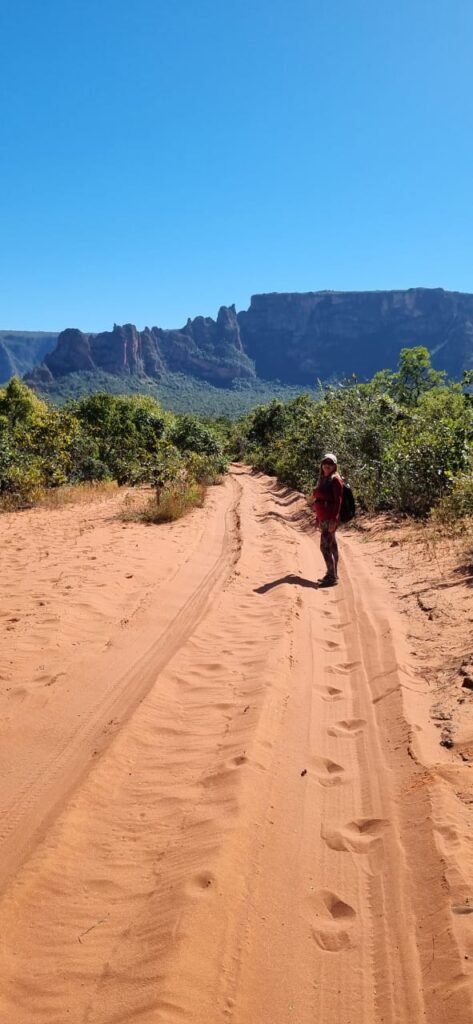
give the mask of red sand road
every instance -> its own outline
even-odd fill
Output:
[[[424,683],[412,662],[393,596],[359,538],[344,536],[340,587],[324,591],[312,585],[323,570],[315,536],[307,528],[302,499],[237,466],[224,485],[211,490],[204,508],[175,524],[157,528],[122,523],[116,516],[120,497],[92,505],[2,517],[1,634],[0,1020],[13,1024],[415,1024],[470,1024],[473,1019],[473,924],[468,895],[471,841],[456,818],[455,789],[461,769],[432,739]]]

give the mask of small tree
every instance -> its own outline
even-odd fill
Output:
[[[33,422],[37,422],[47,415],[47,407],[22,380],[17,377],[13,377],[4,389],[0,390],[0,417],[5,417],[12,429],[20,424],[27,425]]]
[[[409,406],[415,405],[423,393],[433,388],[442,386],[446,379],[446,371],[437,371],[432,368],[430,354],[427,348],[422,346],[410,348],[403,348],[400,353],[399,371],[393,375],[393,396],[402,404]]]
[[[173,443],[181,452],[194,452],[200,455],[213,456],[221,454],[222,445],[214,430],[203,423],[196,417],[191,415],[184,415],[178,417],[170,432],[170,436]]]
[[[170,442],[165,440],[159,440],[156,445],[155,450],[144,470],[144,476],[155,487],[156,501],[159,506],[161,499],[161,495],[165,486],[174,481],[182,481],[185,476],[185,466],[181,455],[177,448]]]

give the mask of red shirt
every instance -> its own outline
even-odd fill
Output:
[[[319,521],[339,520],[343,490],[342,480],[338,474],[335,474],[322,480],[313,491],[313,495],[314,509],[316,517]]]

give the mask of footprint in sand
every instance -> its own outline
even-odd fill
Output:
[[[316,688],[323,700],[332,702],[343,699],[343,690],[337,687],[328,685],[326,686],[321,686]]]
[[[309,919],[312,926],[312,935],[319,948],[326,952],[338,952],[348,949],[354,945],[351,932],[356,913],[354,909],[337,895],[329,890],[321,890],[310,897],[306,902],[306,915]]]
[[[326,787],[340,785],[346,781],[345,769],[340,765],[330,759],[321,757],[314,757],[311,761],[311,765],[312,771],[319,784]]]
[[[365,855],[367,859],[367,867],[370,874],[377,874],[382,868],[384,856],[384,846],[382,838],[382,834],[387,826],[387,820],[375,818],[362,818],[351,822],[339,828],[332,829],[322,827],[321,836],[329,848],[338,852],[348,852],[358,855]]]
[[[362,733],[367,723],[365,719],[348,719],[338,721],[328,728],[328,735],[335,737],[356,737]]]
[[[352,661],[350,662],[344,662],[328,666],[325,670],[330,673],[336,675],[349,675],[354,672],[357,667],[361,664],[359,661]]]

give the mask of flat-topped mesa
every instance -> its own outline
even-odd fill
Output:
[[[407,290],[356,292],[269,293],[252,296],[249,310],[237,315],[244,347],[255,361],[258,376],[270,379],[279,378],[287,382],[309,383],[318,377],[324,379],[356,373],[362,379],[383,368],[396,368],[400,349],[405,346],[424,345],[432,352],[434,364],[456,376],[473,361],[473,295],[436,289],[415,288]]]

